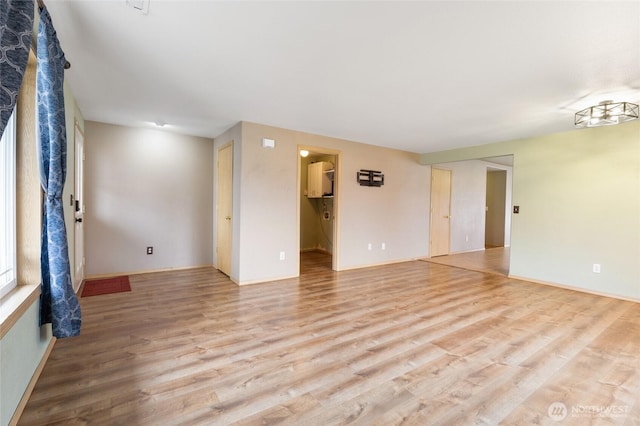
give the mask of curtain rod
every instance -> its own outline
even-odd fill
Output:
[[[45,5],[43,0],[37,0],[38,7],[40,12],[45,8]],[[67,60],[64,66],[65,69],[69,69],[71,66],[70,62],[68,61]]]

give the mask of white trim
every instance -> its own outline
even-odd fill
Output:
[[[559,288],[569,290],[605,297],[613,298],[632,302],[636,303],[640,303],[640,299],[621,295],[587,289],[583,287],[579,287],[575,286],[556,283],[538,280],[531,278],[523,277],[509,274],[508,278],[532,283],[537,284],[550,286]]]
[[[241,286],[268,283],[276,282],[289,279],[294,279],[299,277],[299,275],[288,275],[290,276],[285,276],[265,279],[251,280],[239,282],[232,281],[236,283],[237,285]]]
[[[8,294],[17,286],[16,253],[16,155],[15,147],[16,143],[16,116],[15,110],[8,121],[0,142],[0,173],[2,173],[0,184],[4,199],[0,200],[0,208],[2,220],[0,224],[2,239],[1,244],[5,244],[0,251],[0,299]]]
[[[4,298],[0,299],[0,340],[8,332],[15,323],[39,297],[40,293],[40,284],[32,284],[28,285],[21,285],[16,287],[8,294]]]
[[[145,274],[165,272],[179,271],[186,270],[202,268],[212,268],[217,269],[214,265],[210,264],[203,265],[190,266],[178,267],[172,267],[162,268],[147,270],[133,271],[129,272],[119,272],[100,274],[85,275],[83,282],[85,282],[89,280],[114,277],[127,275],[128,276]],[[79,289],[75,292],[78,293]]]
[[[421,260],[423,258],[408,258],[406,259],[400,259],[392,260],[376,263],[351,266],[343,268],[339,271],[346,271],[360,269],[375,267],[390,265],[402,263],[412,262]]]

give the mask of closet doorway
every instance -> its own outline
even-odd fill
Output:
[[[338,259],[339,187],[339,174],[340,152],[316,147],[299,146],[298,152],[299,172],[298,186],[299,190],[299,229],[300,273],[304,274],[322,270],[338,270]]]
[[[507,193],[507,171],[489,167],[487,168],[486,189],[485,242],[485,249],[501,247],[505,247],[505,243],[506,211],[508,207],[506,203]]]

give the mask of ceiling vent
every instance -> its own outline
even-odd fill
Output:
[[[149,0],[126,0],[126,4],[131,7],[142,12],[144,15],[148,14],[149,6]]]

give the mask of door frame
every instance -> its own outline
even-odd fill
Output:
[[[74,182],[74,204],[72,208],[74,209],[74,266],[73,277],[74,290],[78,290],[85,276],[85,260],[84,215],[86,208],[84,201],[84,192],[85,188],[84,181],[84,169],[86,157],[85,153],[84,134],[77,120],[74,120],[74,139],[75,159]],[[77,228],[81,228],[79,233]]]
[[[296,151],[297,169],[297,192],[296,201],[297,221],[296,225],[297,245],[297,272],[296,276],[300,276],[300,249],[301,235],[300,231],[301,219],[301,211],[300,207],[301,203],[302,179],[301,180],[302,170],[301,168],[302,162],[300,151],[305,150],[315,154],[335,156],[335,170],[334,187],[333,210],[334,219],[333,228],[332,265],[332,270],[336,271],[340,271],[340,211],[341,199],[342,195],[341,186],[342,175],[341,170],[341,151],[327,148],[299,144]]]
[[[507,203],[508,181],[508,172],[506,169],[496,168],[492,166],[487,166],[486,171],[486,181],[487,183],[485,187],[485,201],[490,193],[489,182],[489,173],[504,173],[504,182],[505,184],[504,191],[500,193],[502,200],[504,203],[505,207],[500,214],[502,221],[502,242],[501,246],[496,247],[506,247],[507,225],[507,213],[510,209]],[[496,213],[489,209],[488,203],[485,202],[485,233],[484,237],[485,243],[485,249],[487,245],[487,228],[489,223],[488,216],[492,216]]]
[[[235,220],[233,212],[234,199],[233,195],[234,183],[234,168],[235,151],[234,140],[230,140],[229,142],[223,144],[216,148],[215,153],[215,174],[214,178],[215,184],[214,226],[214,245],[215,267],[219,270],[218,248],[219,228],[219,222],[220,218],[219,211],[220,193],[219,188],[220,184],[219,173],[219,155],[220,151],[227,148],[231,148],[231,196],[232,224],[230,232],[229,251],[229,269],[228,273],[229,278],[233,280],[232,276],[233,266],[233,232]]]
[[[444,171],[449,173],[449,189],[448,187],[449,194],[448,223],[448,231],[447,235],[448,241],[447,247],[448,247],[446,254],[438,254],[434,256],[442,256],[449,255],[451,251],[451,229],[452,225],[451,220],[452,217],[451,212],[452,192],[453,182],[453,173],[451,169],[436,167],[431,166],[431,178],[430,193],[430,210],[429,214],[430,218],[429,233],[429,258],[434,257],[433,250],[434,211],[433,204],[434,196],[433,198],[434,180],[434,170]]]

